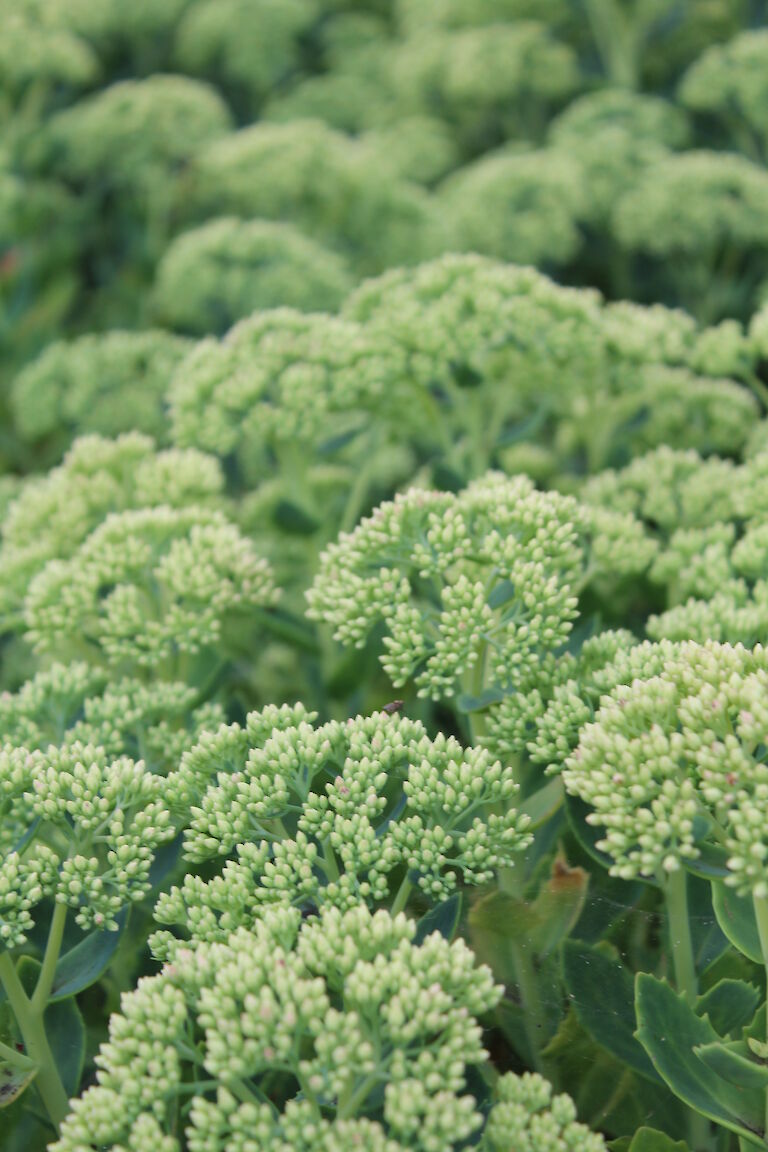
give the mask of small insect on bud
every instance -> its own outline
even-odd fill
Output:
[[[383,706],[382,711],[387,714],[391,715],[400,712],[404,706],[404,702],[401,700],[395,700]]]

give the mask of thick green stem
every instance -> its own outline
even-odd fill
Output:
[[[52,918],[42,966],[31,1002],[32,1007],[36,1011],[43,1012],[48,1002],[53,986],[56,968],[60,954],[68,909],[65,904],[57,903]]]
[[[509,940],[509,947],[522,1008],[524,1029],[534,1070],[539,1073],[546,1074],[543,1060],[541,1054],[542,1042],[546,1037],[546,1020],[539,990],[537,974],[529,948],[525,943],[517,940]]]
[[[585,0],[586,14],[597,50],[609,79],[617,86],[633,89],[638,87],[637,34],[628,21],[631,19],[623,14],[614,0]]]
[[[755,895],[753,900],[764,966],[768,977],[768,898]],[[766,1089],[765,1120],[764,1135],[768,1137],[768,1089]],[[767,1022],[767,1034],[768,1032],[768,1020]],[[766,1039],[768,1040],[768,1033]]]
[[[688,909],[687,874],[683,868],[669,875],[665,885],[665,892],[675,980],[678,992],[683,993],[688,1003],[693,1006],[698,996],[698,984],[690,932]]]
[[[413,886],[407,875],[406,875],[401,883],[390,910],[390,915],[395,916],[404,910],[408,899],[412,891]]]
[[[678,992],[683,994],[690,1005],[695,1006],[698,994],[698,982],[691,938],[688,905],[687,872],[681,868],[667,876],[664,886],[675,981]],[[710,1146],[710,1129],[708,1119],[692,1109],[688,1115],[689,1141],[692,1152],[698,1152]]]
[[[49,1044],[44,1025],[44,1007],[34,1006],[32,1001],[28,998],[20,981],[12,959],[8,952],[0,953],[0,978],[23,1039],[27,1055],[38,1067],[35,1083],[52,1124],[58,1130],[68,1111],[68,1097],[62,1083],[54,1057]]]
[[[354,1117],[357,1111],[365,1101],[381,1078],[380,1073],[376,1072],[367,1077],[354,1092],[350,1091],[342,1093],[339,1099],[337,1112],[339,1119],[348,1119]]]

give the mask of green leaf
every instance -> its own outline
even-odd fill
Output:
[[[75,1096],[79,1088],[83,1070],[85,1053],[85,1028],[82,1016],[74,998],[69,998],[49,1005],[44,1014],[44,1023],[50,1047],[54,1057],[65,1089],[70,1097]]]
[[[585,818],[594,810],[578,797],[565,793],[565,808],[569,824],[579,844],[588,854],[605,868],[609,869],[613,863],[612,858],[595,846],[604,836],[604,831],[587,823]]]
[[[687,1144],[683,1141],[676,1141],[664,1133],[652,1128],[644,1127],[638,1130],[627,1146],[629,1152],[689,1152]]]
[[[589,882],[589,874],[583,868],[570,868],[561,857],[556,857],[552,865],[551,875],[530,907],[533,917],[530,930],[530,939],[538,956],[547,956],[570,934],[579,918],[586,899]]]
[[[128,918],[128,909],[124,908],[116,917],[119,926],[116,931],[101,931],[91,933],[73,948],[61,957],[57,965],[50,1002],[54,1002],[76,994],[96,982],[108,966],[120,943]]]
[[[453,940],[459,923],[462,907],[462,898],[461,893],[454,893],[451,897],[429,910],[418,922],[416,928],[415,941],[418,945],[430,934],[437,931],[448,941]]]
[[[760,1001],[759,990],[752,985],[743,981],[734,979],[722,979],[706,993],[698,998],[695,1011],[701,1016],[707,1015],[718,1036],[725,1036],[738,1031],[747,1025],[752,1019]]]
[[[271,515],[276,526],[287,533],[295,535],[313,535],[319,526],[319,521],[313,516],[294,502],[287,500],[282,500],[277,503]]]
[[[491,705],[500,701],[504,698],[504,692],[498,688],[489,688],[482,693],[476,696],[467,693],[463,693],[458,696],[456,701],[459,711],[466,713],[484,710]]]
[[[17,1100],[34,1079],[37,1073],[37,1066],[21,1067],[6,1061],[0,1061],[0,1109],[7,1108]]]
[[[635,1037],[634,978],[624,966],[601,950],[576,940],[568,940],[563,946],[563,974],[568,994],[580,1024],[594,1040],[623,1063],[651,1081],[660,1082],[660,1078],[647,1055]]]
[[[578,919],[586,897],[589,876],[582,868],[570,868],[558,857],[553,863],[551,874],[533,901],[525,901],[498,889],[480,898],[473,906],[469,914],[470,932],[473,945],[492,968],[497,978],[507,985],[516,981],[516,967],[512,953],[515,945],[520,943],[540,958],[549,955],[569,933]]]
[[[746,1043],[741,1040],[730,1044],[715,1043],[698,1046],[695,1050],[695,1055],[722,1079],[743,1089],[753,1089],[764,1094],[768,1086],[768,1065],[758,1062],[752,1055]]]
[[[698,1016],[681,995],[677,995],[668,984],[646,973],[637,975],[635,1004],[638,1024],[637,1036],[658,1072],[675,1094],[694,1110],[738,1134],[752,1139],[762,1132],[765,1110],[765,1093],[749,1088],[741,1088],[726,1081],[697,1057],[694,1050],[702,1046],[722,1043],[709,1021]]]
[[[562,780],[556,777],[525,799],[519,806],[519,811],[529,816],[530,820],[528,830],[533,831],[545,824],[562,807],[564,794]]]
[[[499,582],[491,591],[487,598],[487,603],[490,608],[496,609],[507,603],[514,598],[516,590],[514,583],[507,579]]]
[[[755,963],[764,964],[753,904],[750,898],[737,895],[735,890],[716,880],[712,885],[712,901],[715,914],[722,930],[726,936],[737,949]]]

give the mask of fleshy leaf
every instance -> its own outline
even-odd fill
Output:
[[[128,910],[126,907],[116,917],[119,926],[116,931],[100,931],[91,933],[73,948],[62,956],[57,965],[50,1002],[55,1002],[74,995],[95,983],[106,969],[120,943],[128,918]]]
[[[646,973],[640,973],[636,980],[636,1012],[638,1024],[637,1036],[658,1072],[674,1093],[694,1110],[742,1136],[752,1139],[762,1134],[765,1111],[765,1093],[751,1088],[741,1088],[726,1081],[696,1055],[694,1050],[702,1046],[723,1044],[709,1021],[696,1015],[683,996],[678,994],[666,983]]]
[[[737,895],[733,888],[727,886],[721,882],[713,882],[712,887],[713,908],[723,932],[735,947],[752,961],[761,965],[763,961],[754,909],[751,899]]]

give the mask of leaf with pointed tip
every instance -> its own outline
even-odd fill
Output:
[[[647,1079],[659,1083],[660,1079],[649,1058],[635,1037],[634,980],[630,971],[604,951],[577,940],[567,940],[563,947],[563,970],[566,988],[579,1022],[595,1041],[626,1065]]]
[[[461,893],[455,893],[446,900],[428,911],[418,922],[416,928],[415,942],[419,944],[430,934],[437,931],[448,941],[452,941],[455,935],[461,915],[462,901]]]
[[[687,1144],[683,1141],[675,1141],[665,1133],[644,1126],[634,1134],[628,1146],[628,1152],[689,1152]]]
[[[562,807],[564,794],[562,780],[556,777],[521,802],[518,809],[521,814],[526,814],[530,820],[527,831],[534,831],[545,823]]]
[[[712,1043],[698,1046],[694,1051],[696,1056],[722,1079],[741,1088],[765,1092],[768,1087],[768,1065],[757,1061],[751,1053],[746,1043],[738,1041],[730,1044]]]
[[[696,1015],[683,996],[678,994],[666,983],[646,973],[639,973],[636,979],[635,1007],[638,1024],[636,1035],[658,1072],[675,1094],[689,1106],[701,1114],[744,1137],[751,1139],[762,1133],[765,1111],[765,1093],[749,1088],[741,1088],[726,1081],[697,1057],[694,1050],[702,1046],[722,1043],[709,1021]]]
[[[76,994],[95,983],[108,966],[120,943],[128,918],[128,908],[124,908],[116,917],[119,926],[116,931],[101,931],[90,933],[78,944],[59,959],[56,969],[52,991],[49,1002],[55,1002]]]
[[[736,1032],[746,1026],[753,1018],[760,1001],[760,992],[752,985],[740,980],[726,978],[721,980],[697,1000],[696,1011],[699,1016],[707,1015],[718,1036],[724,1037]]]
[[[715,914],[722,930],[726,936],[736,948],[751,960],[763,966],[763,958],[753,904],[750,898],[737,895],[733,888],[727,886],[721,882],[715,880],[712,884],[712,901]]]

